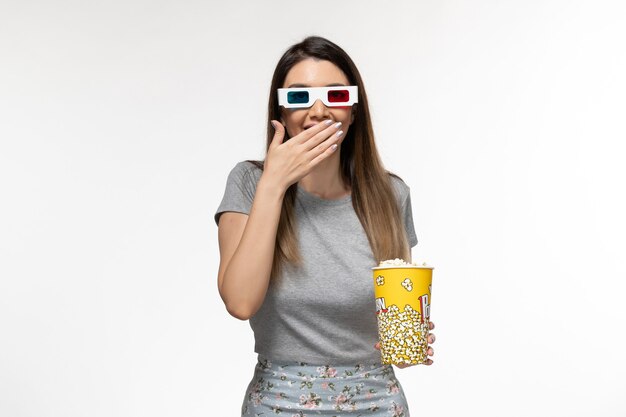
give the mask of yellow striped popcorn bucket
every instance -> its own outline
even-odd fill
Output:
[[[427,338],[429,330],[431,291],[433,267],[409,265],[403,266],[386,266],[372,267],[376,302],[376,310],[381,350],[382,364],[421,364],[426,362],[428,345]]]

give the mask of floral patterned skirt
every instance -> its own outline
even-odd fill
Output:
[[[242,406],[242,417],[268,417],[274,414],[281,414],[288,417],[334,416],[339,417],[355,416],[394,417],[410,417],[404,391],[395,376],[392,366],[378,363],[337,366],[331,365],[311,365],[299,362],[276,362],[259,356],[253,377],[248,387]]]

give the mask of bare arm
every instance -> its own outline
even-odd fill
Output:
[[[267,185],[260,179],[251,211],[249,216],[241,213],[227,212],[220,216],[218,233],[221,258],[218,276],[218,286],[220,294],[230,314],[242,320],[248,319],[256,312],[263,302],[269,283],[272,266],[276,236],[284,192],[274,186]]]
[[[221,215],[219,221],[219,230],[220,264],[218,274],[218,290],[230,314],[242,320],[248,319],[256,313],[263,303],[270,279],[276,238],[283,198],[288,187],[306,175],[321,161],[332,154],[336,150],[332,146],[339,138],[335,133],[340,127],[321,123],[295,136],[284,144],[284,127],[276,122],[276,133],[268,151],[263,173],[258,183],[251,210],[249,216],[241,213],[226,212]]]

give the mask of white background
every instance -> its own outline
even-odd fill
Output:
[[[435,264],[432,316],[437,326],[435,364],[396,371],[415,416],[626,416],[626,370],[624,326],[626,204],[624,199],[626,111],[625,5],[619,1],[421,1],[417,2],[299,1],[15,1],[1,0],[0,13],[0,416],[237,416],[255,361],[250,326],[227,315],[217,291],[217,229],[212,217],[220,201],[228,172],[239,160],[263,157],[266,109],[270,80],[276,62],[287,47],[315,33],[341,45],[355,61],[365,81],[380,151],[386,165],[411,186],[418,245],[413,258]]]

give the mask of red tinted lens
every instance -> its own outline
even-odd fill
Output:
[[[349,91],[347,90],[330,90],[332,91],[328,91],[328,102],[335,103],[343,103],[348,102],[350,98],[349,95]]]

